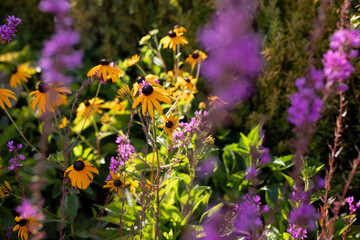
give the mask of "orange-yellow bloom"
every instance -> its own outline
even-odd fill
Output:
[[[195,51],[187,57],[185,61],[191,64],[192,70],[197,62],[198,65],[199,63],[200,65],[200,62],[207,58],[207,56],[204,52],[197,50]]]
[[[106,183],[107,184],[102,187],[105,188],[110,188],[110,191],[112,191],[114,190],[118,192],[119,197],[121,197],[121,188],[123,188],[130,184],[131,183],[128,183],[129,178],[127,179],[121,174],[118,173],[115,177],[115,175],[112,170],[110,170],[111,180],[109,181],[105,181]]]
[[[36,220],[32,217],[30,217],[24,218],[20,216],[21,217],[15,217],[15,222],[16,220],[17,224],[13,229],[13,231],[17,231],[18,229],[18,238],[22,240],[28,240],[28,237],[29,233],[35,233],[36,231],[36,227],[41,226],[41,224],[35,221]]]
[[[91,163],[87,161],[83,161],[83,159],[82,158],[78,158],[76,162],[66,169],[65,174],[67,174],[71,181],[71,185],[80,189],[86,189],[90,184],[93,180],[93,173],[99,174],[99,172]]]
[[[12,106],[10,100],[7,98],[11,98],[17,101],[16,96],[14,92],[8,89],[0,89],[0,106],[2,109],[6,109],[5,108],[4,102],[6,104],[8,108],[11,108]]]
[[[160,42],[161,43],[163,44],[163,48],[167,48],[168,47],[172,49],[174,50],[172,51],[176,51],[176,48],[178,44],[184,45],[189,43],[188,42],[185,37],[181,36],[184,34],[182,33],[176,33],[176,32],[172,30],[170,31],[169,31],[167,36],[161,39]]]
[[[126,63],[127,67],[133,66],[134,65],[140,60],[140,56],[137,54],[128,59],[126,59]]]
[[[20,85],[21,85],[21,82],[23,82],[27,83],[29,78],[31,78],[31,74],[33,74],[36,72],[34,68],[29,67],[29,64],[22,64],[17,68],[16,68],[12,71],[12,75],[11,75],[9,84],[11,88],[15,88]]]
[[[162,122],[164,122],[160,125],[158,126],[164,128],[165,132],[169,135],[170,139],[172,139],[172,131],[173,131],[179,126],[178,122],[178,118],[176,117],[172,114],[168,115],[170,116],[163,115],[165,116],[161,116]]]
[[[92,77],[96,76],[99,78],[103,78],[101,79],[105,82],[109,79],[113,80],[112,81],[112,82],[116,82],[124,73],[121,69],[118,69],[112,66],[111,66],[109,61],[105,59],[101,59],[100,64],[96,66],[89,70],[89,71],[87,74],[88,77]]]

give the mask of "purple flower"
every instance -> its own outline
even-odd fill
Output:
[[[208,54],[208,58],[204,62],[202,73],[213,88],[213,95],[218,96],[227,102],[234,103],[240,100],[244,100],[250,96],[254,90],[255,86],[254,76],[259,73],[262,63],[260,52],[261,50],[261,42],[258,36],[253,33],[250,29],[250,24],[249,20],[252,13],[248,11],[251,1],[243,1],[242,3],[232,0],[223,1],[217,13],[212,19],[209,25],[201,30],[199,35],[200,41],[205,48]]]
[[[295,84],[299,89],[294,95],[290,97],[291,102],[291,106],[288,110],[288,118],[287,116],[288,121],[298,127],[303,124],[307,124],[315,122],[321,117],[321,113],[320,113],[323,103],[322,99],[315,94],[315,89],[310,86],[306,86],[305,82],[306,82],[305,78],[300,78],[296,80]]]
[[[344,30],[339,30],[333,33],[333,34],[330,38],[330,47],[335,50],[346,47],[359,47],[360,45],[360,40],[358,31],[355,29],[356,30],[352,30],[342,29]]]
[[[302,228],[303,227],[299,227],[294,224],[290,224],[288,230],[287,228],[287,232],[291,234],[292,238],[296,240],[304,240],[302,239],[307,238],[307,230]]]
[[[21,23],[21,19],[17,18],[12,15],[13,16],[8,16],[7,21],[8,23],[9,24],[0,26],[0,40],[4,40],[10,42],[17,31],[16,29],[17,25]]]
[[[39,8],[41,11],[48,12],[54,15],[57,20],[55,24],[55,34],[47,41],[45,41],[42,51],[42,57],[39,62],[42,69],[42,79],[44,82],[57,83],[72,83],[72,77],[66,75],[66,72],[74,69],[78,67],[82,64],[82,59],[83,55],[82,52],[75,50],[74,46],[78,44],[80,39],[79,34],[71,29],[72,20],[69,16],[69,9],[70,5],[68,0],[42,0],[39,4]]]
[[[28,200],[24,199],[23,201],[22,199],[22,204],[20,206],[16,207],[16,211],[24,218],[28,218],[28,217],[37,215],[38,211],[38,208],[32,205],[31,204]]]
[[[296,224],[303,227],[309,226],[307,227],[312,231],[316,230],[316,225],[315,223],[319,216],[317,212],[315,207],[309,204],[303,204],[303,205],[294,210],[290,212],[289,222],[292,224]]]
[[[349,62],[347,54],[339,51],[328,50],[323,56],[323,60],[322,61],[324,68],[324,75],[326,76],[327,80],[327,87],[329,87],[335,83],[337,82],[341,82],[350,76],[351,74],[354,70],[354,68],[350,62]]]
[[[130,144],[130,140],[124,135],[118,135],[118,136],[115,142],[118,144],[117,155],[116,157],[111,157],[109,170],[115,174],[119,171],[119,167],[123,165],[129,160],[134,157],[135,153],[135,147]],[[110,180],[111,177],[110,174],[107,176],[107,180]]]
[[[20,143],[15,146],[14,147],[14,143],[11,139],[11,141],[9,141],[7,145],[9,148],[9,152],[13,152],[14,154],[14,158],[10,159],[9,161],[12,165],[9,167],[7,168],[10,170],[14,170],[21,166],[23,166],[24,165],[19,162],[25,160],[25,156],[21,155],[23,154],[18,154],[18,150],[22,148],[24,146]]]

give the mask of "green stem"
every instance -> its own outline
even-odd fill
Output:
[[[44,158],[47,158],[40,152],[39,152],[37,148],[31,144],[28,140],[23,134],[22,132],[17,125],[9,113],[6,109],[5,107],[4,110],[7,115],[17,130],[21,136],[29,146],[33,149],[38,153],[42,155],[43,155]]]
[[[199,79],[199,75],[201,66],[201,61],[198,63],[196,77],[196,81],[200,80]]]
[[[157,193],[156,191],[157,198],[156,196],[157,204],[156,220],[156,224],[158,224],[158,227],[156,227],[156,238],[158,234],[157,233],[159,226],[159,220],[160,202],[159,194],[160,182],[160,166],[158,150],[156,144],[156,129],[155,120],[154,118],[152,119],[153,125],[154,143],[153,147],[154,147],[156,153],[157,163]]]
[[[137,63],[135,64],[144,76],[145,78],[146,74],[146,73],[142,67]]]

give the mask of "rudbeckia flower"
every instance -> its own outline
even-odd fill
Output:
[[[10,195],[12,189],[11,188],[11,187],[7,181],[4,181],[4,184],[6,185],[1,185],[0,188],[0,198],[2,198],[6,197]]]
[[[187,32],[187,29],[184,27],[179,25],[175,25],[173,28],[173,31],[178,34],[179,33],[183,33]]]
[[[41,226],[41,224],[35,221],[36,220],[32,217],[30,217],[24,218],[20,216],[21,217],[15,217],[15,222],[16,220],[17,224],[13,229],[13,231],[17,231],[18,229],[18,238],[22,240],[27,240],[28,238],[29,232],[32,233],[36,226]]]
[[[172,114],[171,114],[168,116],[165,115],[161,117],[163,124],[162,124],[158,126],[164,128],[165,132],[169,135],[170,139],[172,139],[172,132],[170,131],[174,131],[179,125],[178,122],[178,118],[176,117]]]
[[[4,102],[6,104],[8,108],[11,108],[12,106],[10,100],[7,98],[11,98],[17,101],[15,93],[13,91],[6,89],[0,89],[0,106],[2,109],[6,109],[5,108]]]
[[[115,82],[123,75],[123,71],[112,66],[111,66],[109,61],[105,59],[100,60],[100,64],[96,66],[89,70],[89,71],[87,74],[88,77],[92,77],[96,76],[103,79],[104,82],[106,82],[109,78],[113,81],[111,82]]]
[[[125,98],[128,94],[129,96],[130,91],[129,86],[127,84],[123,84],[123,86],[119,89],[118,89],[116,97],[121,98]]]
[[[163,114],[163,111],[158,101],[159,100],[169,104],[171,104],[171,100],[167,95],[166,91],[161,88],[157,87],[153,87],[152,85],[145,85],[141,90],[141,95],[139,95],[137,99],[133,102],[132,108],[136,108],[136,107],[141,101],[142,105],[142,112],[144,116],[147,110],[148,111],[151,117],[155,118],[153,109],[154,105],[160,114]]]
[[[191,64],[192,70],[197,62],[198,65],[199,63],[200,65],[200,62],[207,58],[207,56],[204,52],[197,50],[195,51],[187,57],[185,61]]]
[[[189,76],[184,78],[182,77],[178,77],[178,80],[176,84],[176,87],[181,87],[181,88],[186,90],[186,89],[190,91],[191,92],[195,91],[196,93],[196,87],[197,79],[192,77],[193,76]]]
[[[18,68],[14,68],[11,75],[9,84],[11,88],[15,88],[20,85],[21,85],[21,82],[23,82],[27,83],[29,78],[31,78],[31,74],[33,74],[36,72],[34,68],[29,67],[29,64],[21,64]]]
[[[110,110],[115,112],[115,113],[119,112],[124,113],[125,111],[126,105],[125,101],[120,101],[119,98],[114,98],[116,99],[109,104],[109,108]]]
[[[92,104],[93,104],[92,111],[91,109],[91,113],[94,117],[96,114],[96,112],[100,114],[103,112],[101,111],[103,110],[99,109],[103,107],[102,103],[104,103],[104,100],[97,98],[95,102],[94,103],[94,98],[90,100],[85,99],[82,103],[80,103],[78,108],[77,109],[77,113],[76,117],[79,118],[79,117],[86,118],[88,115]]]
[[[41,81],[38,85],[37,90],[30,93],[28,97],[32,96],[31,100],[30,101],[30,106],[34,111],[37,105],[40,113],[41,114],[48,112],[55,112],[54,108],[59,106],[61,105],[65,105],[67,101],[67,95],[65,94],[71,94],[71,93],[70,89],[64,86],[61,86],[61,84],[54,84],[42,82]]]
[[[136,180],[132,182],[130,186],[130,192],[138,201],[139,199],[139,198],[137,194],[136,193],[137,190],[141,188],[143,189],[140,190],[145,190],[145,188],[143,188],[143,185],[140,181]],[[151,187],[151,183],[150,181],[146,179],[145,187],[146,187],[148,192],[149,192]]]
[[[155,75],[150,74],[145,77],[141,76],[138,77],[136,81],[133,85],[132,94],[133,99],[139,90],[141,88],[144,86],[149,84],[149,83],[154,86],[161,87],[161,86],[159,83],[159,77]]]
[[[99,172],[91,163],[87,161],[83,161],[83,159],[82,158],[78,158],[78,160],[68,168],[66,169],[65,174],[68,173],[68,177],[69,177],[71,181],[71,185],[80,189],[86,189],[90,184],[93,180],[93,173],[99,174]]]
[[[140,60],[140,56],[137,54],[128,59],[126,59],[126,66],[129,67],[134,65]]]
[[[227,102],[226,102],[220,98],[216,96],[211,96],[213,97],[208,97],[208,98],[210,101],[210,106],[215,107],[213,108],[218,108],[223,106],[227,104]]]
[[[106,183],[107,184],[102,187],[105,188],[110,188],[110,191],[112,191],[114,190],[118,192],[119,197],[121,197],[121,188],[123,188],[130,184],[131,183],[128,183],[129,178],[127,179],[121,174],[117,174],[115,177],[115,175],[112,170],[110,171],[111,179],[110,181],[105,181]]]
[[[105,124],[109,122],[110,122],[110,118],[108,114],[104,114],[101,118],[101,122]]]
[[[59,124],[59,128],[65,128],[66,127],[68,122],[66,117],[63,117]]]
[[[178,44],[184,45],[189,43],[188,42],[183,35],[182,37],[183,33],[176,33],[176,32],[172,30],[168,32],[168,36],[165,37],[161,39],[160,43],[164,44],[163,45],[163,48],[167,48],[168,47],[173,49],[173,51],[176,51],[176,48]]]

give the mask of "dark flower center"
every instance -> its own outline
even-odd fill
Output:
[[[13,68],[12,70],[12,74],[13,74],[17,73],[18,69],[17,68]]]
[[[114,185],[118,187],[122,185],[122,182],[119,180],[117,179],[114,181]]]
[[[146,78],[142,76],[139,76],[137,79],[137,83],[140,84],[144,83],[146,80]]]
[[[188,83],[190,83],[191,82],[189,78],[188,79],[187,77],[183,79]]]
[[[76,161],[74,164],[74,168],[76,171],[80,171],[84,169],[85,167],[85,165],[83,161]]]
[[[152,86],[148,85],[147,85],[143,87],[142,92],[145,96],[149,96],[154,90]]]
[[[26,225],[27,224],[27,220],[25,219],[21,219],[18,223],[20,227],[22,227]]]
[[[88,100],[86,99],[85,98],[84,103],[86,107],[90,106],[90,104]]]
[[[173,126],[173,122],[171,121],[167,121],[165,125],[167,128],[172,128]]]
[[[49,84],[48,84],[44,82],[40,82],[40,85],[39,83],[38,88],[39,92],[44,93],[48,91],[50,87]]]
[[[199,57],[199,53],[198,52],[194,52],[192,55],[192,58],[197,59]]]
[[[168,36],[171,38],[172,38],[176,37],[176,33],[172,30],[168,32]]]
[[[106,59],[102,59],[100,62],[101,65],[109,65],[109,61]]]

